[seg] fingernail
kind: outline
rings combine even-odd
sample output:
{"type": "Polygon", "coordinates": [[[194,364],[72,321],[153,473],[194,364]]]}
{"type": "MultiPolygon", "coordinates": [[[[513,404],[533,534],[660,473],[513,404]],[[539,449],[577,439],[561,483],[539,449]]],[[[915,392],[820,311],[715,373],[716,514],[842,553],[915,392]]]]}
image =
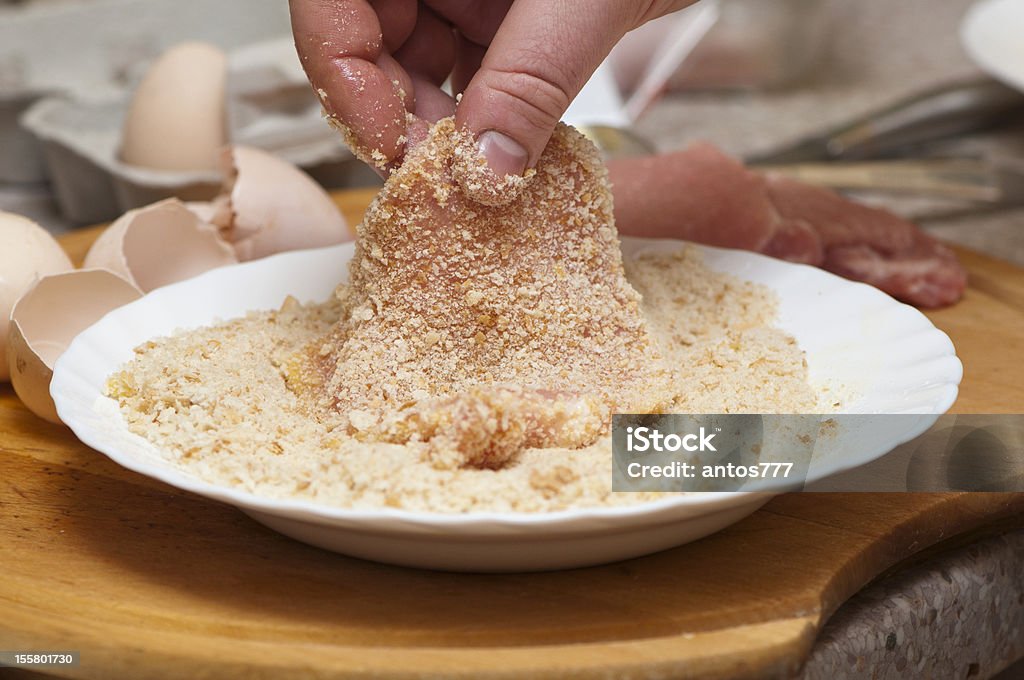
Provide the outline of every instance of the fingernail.
{"type": "Polygon", "coordinates": [[[522,175],[526,168],[528,157],[527,151],[517,142],[503,133],[495,131],[486,131],[478,137],[478,149],[486,160],[490,169],[499,177],[507,175],[522,175]]]}

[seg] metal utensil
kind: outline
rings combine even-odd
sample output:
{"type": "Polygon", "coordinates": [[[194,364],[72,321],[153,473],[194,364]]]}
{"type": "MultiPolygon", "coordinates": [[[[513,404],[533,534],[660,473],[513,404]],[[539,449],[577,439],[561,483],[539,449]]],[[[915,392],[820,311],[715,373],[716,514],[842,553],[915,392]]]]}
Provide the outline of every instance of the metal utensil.
{"type": "Polygon", "coordinates": [[[947,137],[982,130],[1016,116],[1024,116],[1024,94],[994,80],[985,78],[952,83],[923,92],[818,135],[811,136],[772,152],[747,158],[750,165],[839,160],[864,160],[891,156],[911,146],[947,137]]]}
{"type": "Polygon", "coordinates": [[[887,193],[904,193],[965,200],[998,205],[1024,205],[1024,161],[997,161],[968,158],[949,159],[901,160],[845,163],[803,163],[757,167],[759,171],[782,175],[804,182],[837,189],[877,191],[887,193]]]}
{"type": "Polygon", "coordinates": [[[580,125],[577,129],[598,147],[603,157],[607,160],[615,158],[640,155],[650,155],[656,153],[656,148],[650,141],[626,128],[604,125],[580,125]]]}

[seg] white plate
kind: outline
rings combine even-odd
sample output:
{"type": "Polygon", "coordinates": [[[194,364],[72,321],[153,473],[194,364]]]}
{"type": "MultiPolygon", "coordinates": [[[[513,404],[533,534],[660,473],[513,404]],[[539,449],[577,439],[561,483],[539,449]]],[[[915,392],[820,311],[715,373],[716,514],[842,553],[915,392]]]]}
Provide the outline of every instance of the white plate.
{"type": "MultiPolygon", "coordinates": [[[[294,500],[277,500],[206,482],[167,461],[155,446],[128,430],[114,401],[102,395],[106,378],[134,355],[131,349],[148,339],[242,315],[249,310],[278,308],[288,294],[307,301],[326,300],[347,268],[354,247],[350,244],[330,248],[295,252],[211,271],[193,279],[157,290],[113,312],[78,336],[56,364],[51,390],[60,417],[82,441],[127,468],[185,490],[232,504],[267,526],[302,541],[347,554],[401,565],[465,571],[520,571],[578,567],[629,558],[680,545],[719,530],[751,513],[772,494],[729,492],[690,494],[635,506],[590,508],[538,514],[476,513],[461,515],[427,514],[392,509],[353,510],[294,500]]],[[[792,264],[747,252],[700,247],[709,266],[773,288],[781,300],[778,325],[793,335],[806,352],[812,381],[843,384],[858,395],[844,411],[861,413],[898,412],[923,414],[870,442],[858,442],[814,471],[814,477],[867,462],[926,430],[955,400],[962,369],[949,339],[917,311],[868,286],[850,282],[814,268],[792,264]]],[[[680,241],[624,240],[626,254],[648,249],[662,252],[684,246],[680,241]]]]}
{"type": "Polygon", "coordinates": [[[985,72],[1011,86],[1024,91],[1024,0],[982,0],[971,7],[965,16],[960,29],[961,42],[971,59],[985,72]]]}

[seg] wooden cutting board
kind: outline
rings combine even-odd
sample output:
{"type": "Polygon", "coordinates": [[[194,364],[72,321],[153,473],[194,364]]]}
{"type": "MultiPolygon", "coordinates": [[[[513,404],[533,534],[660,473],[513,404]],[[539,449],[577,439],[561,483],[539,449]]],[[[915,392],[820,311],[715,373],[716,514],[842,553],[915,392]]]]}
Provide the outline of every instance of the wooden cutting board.
{"type": "MultiPolygon", "coordinates": [[[[196,497],[127,471],[79,443],[67,430],[31,417],[6,385],[0,387],[0,649],[79,650],[82,665],[59,672],[73,678],[172,678],[496,677],[784,677],[798,670],[823,622],[844,600],[883,571],[952,536],[964,540],[996,526],[1024,525],[1024,494],[791,494],[775,499],[751,517],[709,538],[652,556],[597,568],[529,575],[459,575],[402,569],[343,557],[297,543],[260,526],[232,508],[196,497]]],[[[971,252],[960,252],[971,273],[971,286],[963,303],[928,315],[952,337],[966,368],[958,412],[1014,412],[1024,401],[1024,270],[971,252]]],[[[340,193],[338,202],[354,224],[373,192],[340,193]]],[[[73,258],[79,260],[97,232],[89,229],[63,239],[73,258]]]]}

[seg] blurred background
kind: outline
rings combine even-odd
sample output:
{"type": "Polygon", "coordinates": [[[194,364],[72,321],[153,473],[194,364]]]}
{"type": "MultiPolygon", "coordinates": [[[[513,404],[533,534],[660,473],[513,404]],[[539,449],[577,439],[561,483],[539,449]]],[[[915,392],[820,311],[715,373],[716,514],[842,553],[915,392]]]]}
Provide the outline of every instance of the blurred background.
{"type": "MultiPolygon", "coordinates": [[[[222,182],[216,148],[228,143],[259,147],[301,167],[327,188],[370,186],[379,180],[351,156],[321,117],[320,106],[305,80],[291,42],[286,1],[277,0],[0,0],[0,209],[29,215],[56,233],[117,217],[125,211],[171,195],[197,201],[215,196],[222,182]],[[163,132],[174,120],[190,122],[189,150],[163,132]],[[181,44],[196,42],[217,48],[181,53],[181,44]]],[[[913,102],[934,89],[989,82],[993,68],[964,42],[972,0],[904,0],[895,4],[884,0],[704,0],[693,7],[643,27],[623,40],[566,117],[573,124],[593,126],[608,155],[636,149],[673,150],[703,138],[739,157],[768,164],[898,158],[971,160],[974,172],[1018,163],[1024,156],[1024,100],[1012,86],[996,93],[1000,116],[992,116],[992,101],[972,101],[946,133],[931,129],[923,143],[891,145],[860,156],[829,158],[784,153],[802,138],[840,129],[896,104],[913,102]],[[632,133],[625,142],[607,131],[632,133]]],[[[1024,211],[1004,192],[997,201],[958,192],[893,190],[889,187],[855,186],[857,197],[915,219],[934,234],[1024,264],[1024,211]]],[[[950,97],[911,108],[911,117],[949,115],[950,97]]],[[[971,175],[959,182],[995,181],[971,175]]],[[[1016,0],[991,0],[978,5],[1008,4],[1016,0]]]]}

